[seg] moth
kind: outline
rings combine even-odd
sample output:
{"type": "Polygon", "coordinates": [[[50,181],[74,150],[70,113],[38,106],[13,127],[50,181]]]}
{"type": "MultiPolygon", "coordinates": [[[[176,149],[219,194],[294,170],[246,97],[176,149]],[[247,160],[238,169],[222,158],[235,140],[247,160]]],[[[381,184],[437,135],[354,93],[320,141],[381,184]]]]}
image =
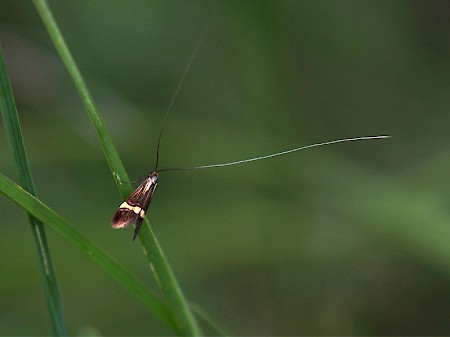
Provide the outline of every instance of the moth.
{"type": "Polygon", "coordinates": [[[156,189],[158,177],[158,172],[154,171],[144,180],[130,196],[129,198],[120,205],[112,220],[112,227],[118,229],[126,227],[135,222],[135,229],[133,237],[133,241],[136,238],[156,189]]]}
{"type": "Polygon", "coordinates": [[[156,153],[156,164],[154,170],[147,176],[126,201],[121,204],[112,219],[112,227],[118,229],[124,228],[135,223],[135,228],[133,238],[134,241],[138,234],[149,207],[152,200],[158,184],[158,177],[160,172],[167,171],[192,170],[203,169],[236,165],[279,156],[315,147],[345,142],[388,138],[391,136],[370,136],[341,139],[303,146],[292,149],[266,155],[253,158],[224,163],[206,165],[184,168],[173,168],[158,170],[158,164],[160,144],[164,126],[168,115],[178,94],[182,84],[205,35],[212,20],[211,20],[200,34],[177,86],[174,94],[164,115],[159,135],[156,153]]]}
{"type": "Polygon", "coordinates": [[[133,241],[137,236],[147,212],[148,208],[156,190],[158,183],[158,178],[159,172],[168,171],[191,170],[203,169],[236,165],[266,159],[291,153],[310,148],[345,142],[390,138],[390,136],[380,135],[382,136],[370,136],[350,138],[341,139],[325,142],[312,144],[284,151],[262,156],[231,162],[216,164],[212,164],[193,167],[181,168],[171,168],[158,171],[158,157],[160,141],[161,138],[159,138],[157,150],[157,159],[155,168],[136,189],[127,200],[120,205],[112,220],[112,227],[118,229],[126,227],[135,222],[135,227],[133,241]]]}

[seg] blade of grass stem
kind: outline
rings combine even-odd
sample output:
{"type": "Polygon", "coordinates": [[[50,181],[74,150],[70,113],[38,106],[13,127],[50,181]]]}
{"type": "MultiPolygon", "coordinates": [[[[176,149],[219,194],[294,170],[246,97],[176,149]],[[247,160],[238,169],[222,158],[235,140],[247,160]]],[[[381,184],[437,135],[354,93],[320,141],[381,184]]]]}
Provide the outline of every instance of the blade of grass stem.
{"type": "MultiPolygon", "coordinates": [[[[26,190],[32,195],[36,195],[27,158],[18,116],[16,107],[4,60],[2,49],[0,45],[0,109],[8,144],[13,160],[16,173],[21,185],[26,190]]],[[[46,237],[44,225],[38,220],[29,214],[29,219],[35,243],[40,273],[51,324],[54,336],[63,336],[67,335],[67,330],[63,315],[61,301],[58,289],[55,271],[54,270],[46,237]]]]}
{"type": "Polygon", "coordinates": [[[207,313],[203,310],[203,308],[195,304],[191,303],[190,304],[191,310],[202,320],[214,331],[214,336],[231,336],[231,334],[226,332],[224,328],[207,313]]]}
{"type": "MultiPolygon", "coordinates": [[[[132,191],[130,184],[123,184],[120,182],[129,180],[124,168],[107,129],[100,115],[90,92],[67,46],[48,5],[47,1],[43,0],[33,0],[36,8],[54,44],[69,72],[71,76],[93,124],[96,130],[105,154],[107,160],[123,199],[126,199],[132,191]]],[[[157,240],[152,231],[148,221],[143,225],[139,237],[152,269],[159,284],[161,291],[171,310],[173,322],[177,324],[177,333],[185,335],[199,335],[200,331],[196,321],[190,310],[182,292],[175,278],[172,270],[157,240]]]]}
{"type": "Polygon", "coordinates": [[[87,239],[64,219],[36,198],[10,180],[0,173],[0,191],[7,197],[43,223],[50,227],[85,254],[112,277],[124,286],[124,288],[134,295],[142,302],[160,319],[171,327],[176,328],[175,324],[171,321],[171,314],[167,305],[164,303],[128,271],[99,247],[87,239]]]}

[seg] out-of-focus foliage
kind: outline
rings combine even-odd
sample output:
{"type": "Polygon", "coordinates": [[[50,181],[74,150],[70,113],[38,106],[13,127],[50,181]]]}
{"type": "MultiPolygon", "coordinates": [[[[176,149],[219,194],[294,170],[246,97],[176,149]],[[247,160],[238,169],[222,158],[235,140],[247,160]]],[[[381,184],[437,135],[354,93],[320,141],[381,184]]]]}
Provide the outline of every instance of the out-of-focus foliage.
{"type": "MultiPolygon", "coordinates": [[[[414,335],[450,334],[450,224],[449,161],[450,51],[450,7],[447,1],[277,1],[218,1],[213,22],[165,126],[160,157],[161,168],[190,166],[243,159],[310,143],[352,136],[390,134],[391,140],[343,144],[241,166],[203,171],[161,173],[159,188],[147,215],[188,298],[198,304],[237,335],[414,335]]],[[[106,121],[130,175],[137,178],[152,171],[158,134],[164,113],[197,38],[215,8],[211,1],[50,1],[55,16],[106,121]]],[[[109,221],[121,201],[90,122],[69,78],[50,41],[31,2],[3,0],[0,6],[0,37],[14,91],[36,189],[41,199],[152,286],[146,261],[138,245],[130,242],[131,230],[112,231],[109,221]]],[[[73,334],[95,331],[105,335],[152,335],[171,334],[146,309],[49,229],[48,234],[69,330],[73,334]]],[[[49,331],[32,238],[25,214],[3,197],[0,202],[0,244],[2,253],[0,291],[0,332],[5,335],[46,335],[49,331]]],[[[0,170],[12,178],[14,174],[2,127],[0,131],[0,170]]]]}

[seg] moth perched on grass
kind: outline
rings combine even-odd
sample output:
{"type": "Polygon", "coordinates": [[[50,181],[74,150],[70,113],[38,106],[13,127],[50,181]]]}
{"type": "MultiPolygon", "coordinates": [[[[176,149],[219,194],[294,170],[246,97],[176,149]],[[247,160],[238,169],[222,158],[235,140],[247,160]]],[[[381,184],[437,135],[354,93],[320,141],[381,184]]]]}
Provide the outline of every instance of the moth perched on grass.
{"type": "Polygon", "coordinates": [[[308,145],[284,151],[258,157],[225,163],[205,165],[185,168],[175,168],[165,169],[158,171],[158,160],[159,148],[162,131],[158,143],[156,165],[154,171],[148,176],[144,180],[130,196],[129,198],[120,205],[112,220],[112,228],[123,228],[128,226],[135,222],[135,228],[133,240],[136,238],[156,189],[158,182],[158,178],[159,172],[168,171],[191,170],[203,169],[236,165],[249,162],[266,159],[291,153],[310,148],[339,143],[364,140],[385,139],[391,136],[370,136],[350,138],[336,140],[308,145]]]}
{"type": "Polygon", "coordinates": [[[120,229],[135,223],[135,229],[133,239],[134,240],[138,234],[158,184],[158,176],[160,172],[167,171],[193,170],[236,165],[249,162],[271,158],[291,153],[310,148],[339,143],[346,142],[389,138],[391,136],[370,136],[341,139],[308,145],[271,154],[248,159],[218,164],[214,164],[185,168],[174,168],[158,170],[158,164],[160,144],[164,126],[168,115],[178,94],[182,84],[205,35],[208,29],[210,21],[205,27],[199,36],[182,75],[179,81],[174,94],[166,111],[162,122],[158,140],[156,155],[156,164],[154,169],[135,190],[126,201],[120,205],[112,220],[112,227],[120,229]]]}
{"type": "Polygon", "coordinates": [[[126,227],[134,222],[135,222],[135,229],[133,239],[134,240],[138,233],[157,186],[158,172],[154,171],[148,176],[130,196],[127,200],[120,205],[112,220],[112,227],[118,229],[126,227]]]}

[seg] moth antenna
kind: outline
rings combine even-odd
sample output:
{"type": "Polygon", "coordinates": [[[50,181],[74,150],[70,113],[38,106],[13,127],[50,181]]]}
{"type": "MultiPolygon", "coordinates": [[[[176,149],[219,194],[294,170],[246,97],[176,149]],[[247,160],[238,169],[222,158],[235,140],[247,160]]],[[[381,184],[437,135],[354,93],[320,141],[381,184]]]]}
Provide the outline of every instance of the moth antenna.
{"type": "Polygon", "coordinates": [[[217,8],[215,7],[207,23],[199,35],[182,74],[168,107],[166,111],[162,122],[157,144],[156,157],[156,163],[154,171],[158,171],[159,156],[159,152],[161,140],[165,123],[167,119],[168,115],[171,110],[176,99],[193,62],[203,41],[210,26],[213,18],[217,12],[217,8]]]}
{"type": "Polygon", "coordinates": [[[369,136],[350,138],[341,139],[330,141],[312,144],[288,150],[267,155],[260,156],[248,159],[240,160],[231,162],[205,165],[185,168],[175,168],[163,169],[158,172],[169,171],[194,170],[201,169],[213,168],[229,166],[261,160],[279,156],[311,148],[317,147],[339,143],[355,141],[366,140],[370,140],[391,138],[392,136],[382,135],[380,136],[369,136]]]}

